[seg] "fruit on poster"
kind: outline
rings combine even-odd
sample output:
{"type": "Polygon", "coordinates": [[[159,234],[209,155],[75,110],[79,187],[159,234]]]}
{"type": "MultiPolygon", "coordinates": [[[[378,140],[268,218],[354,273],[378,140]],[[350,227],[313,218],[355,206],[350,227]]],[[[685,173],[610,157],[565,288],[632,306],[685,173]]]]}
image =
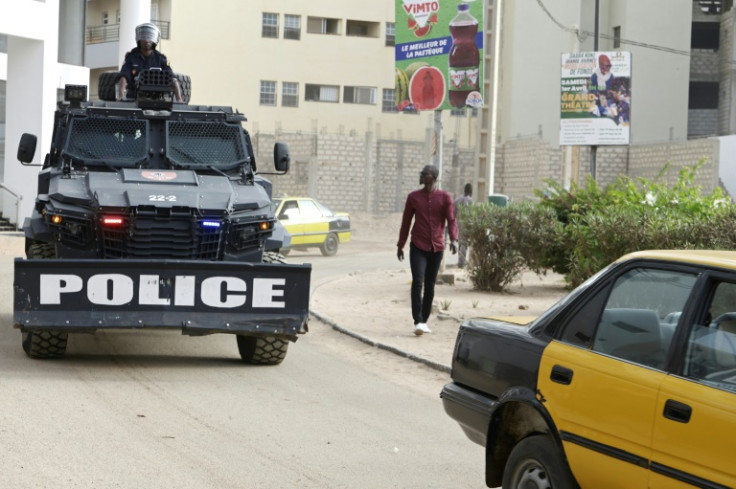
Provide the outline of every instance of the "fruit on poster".
{"type": "Polygon", "coordinates": [[[425,66],[417,69],[414,73],[409,83],[409,94],[411,102],[416,110],[435,110],[442,106],[445,98],[446,88],[445,80],[443,74],[438,68],[431,66],[425,66]]]}

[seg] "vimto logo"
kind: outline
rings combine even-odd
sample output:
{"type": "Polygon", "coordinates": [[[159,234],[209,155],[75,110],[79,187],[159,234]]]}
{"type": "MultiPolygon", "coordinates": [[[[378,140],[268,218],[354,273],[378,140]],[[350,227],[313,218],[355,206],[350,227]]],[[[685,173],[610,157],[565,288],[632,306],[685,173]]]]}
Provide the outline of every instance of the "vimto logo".
{"type": "Polygon", "coordinates": [[[429,33],[432,26],[437,23],[437,16],[440,6],[438,1],[434,0],[429,1],[425,0],[403,0],[403,7],[408,16],[408,29],[413,30],[416,37],[423,37],[429,33]]]}

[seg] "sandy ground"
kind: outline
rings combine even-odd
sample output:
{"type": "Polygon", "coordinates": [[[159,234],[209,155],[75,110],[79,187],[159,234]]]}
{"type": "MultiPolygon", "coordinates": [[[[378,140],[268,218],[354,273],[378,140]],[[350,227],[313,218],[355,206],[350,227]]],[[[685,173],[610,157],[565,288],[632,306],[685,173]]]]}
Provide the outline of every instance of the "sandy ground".
{"type": "MultiPolygon", "coordinates": [[[[443,274],[454,280],[454,284],[441,283],[436,286],[433,313],[428,323],[433,333],[420,336],[414,336],[410,302],[411,275],[407,259],[392,269],[352,274],[318,287],[313,294],[309,307],[322,322],[370,344],[413,357],[437,369],[449,371],[457,331],[462,322],[477,317],[520,316],[524,317],[537,316],[567,294],[562,276],[551,273],[542,276],[529,272],[523,273],[505,293],[475,291],[466,271],[456,267],[457,257],[447,252],[443,274]]],[[[380,247],[394,251],[400,224],[400,214],[394,214],[380,218],[357,214],[352,216],[355,231],[353,241],[343,248],[369,246],[373,249],[380,247]]]]}

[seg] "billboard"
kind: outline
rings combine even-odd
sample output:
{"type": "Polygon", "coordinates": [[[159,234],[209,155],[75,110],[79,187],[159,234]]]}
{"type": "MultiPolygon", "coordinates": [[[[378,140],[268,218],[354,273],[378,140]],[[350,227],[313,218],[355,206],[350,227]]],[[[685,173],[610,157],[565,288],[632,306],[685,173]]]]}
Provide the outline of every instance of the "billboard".
{"type": "Polygon", "coordinates": [[[468,107],[477,108],[483,105],[483,50],[484,0],[396,0],[395,35],[395,54],[396,104],[399,111],[411,111],[457,109],[468,107]]]}
{"type": "Polygon", "coordinates": [[[563,53],[561,61],[561,82],[560,145],[628,145],[630,140],[631,90],[631,53],[619,51],[615,52],[597,52],[563,53]]]}

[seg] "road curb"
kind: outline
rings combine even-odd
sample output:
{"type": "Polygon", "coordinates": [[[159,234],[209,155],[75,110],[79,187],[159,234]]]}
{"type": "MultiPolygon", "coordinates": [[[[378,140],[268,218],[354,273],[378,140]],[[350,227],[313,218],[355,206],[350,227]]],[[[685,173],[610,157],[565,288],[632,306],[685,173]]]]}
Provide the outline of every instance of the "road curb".
{"type": "Polygon", "coordinates": [[[335,330],[369,345],[380,349],[385,350],[416,362],[421,363],[429,367],[449,374],[452,369],[448,366],[416,355],[405,351],[396,347],[376,341],[352,331],[346,328],[341,326],[331,319],[316,311],[310,309],[310,314],[322,322],[330,326],[335,330]]]}

